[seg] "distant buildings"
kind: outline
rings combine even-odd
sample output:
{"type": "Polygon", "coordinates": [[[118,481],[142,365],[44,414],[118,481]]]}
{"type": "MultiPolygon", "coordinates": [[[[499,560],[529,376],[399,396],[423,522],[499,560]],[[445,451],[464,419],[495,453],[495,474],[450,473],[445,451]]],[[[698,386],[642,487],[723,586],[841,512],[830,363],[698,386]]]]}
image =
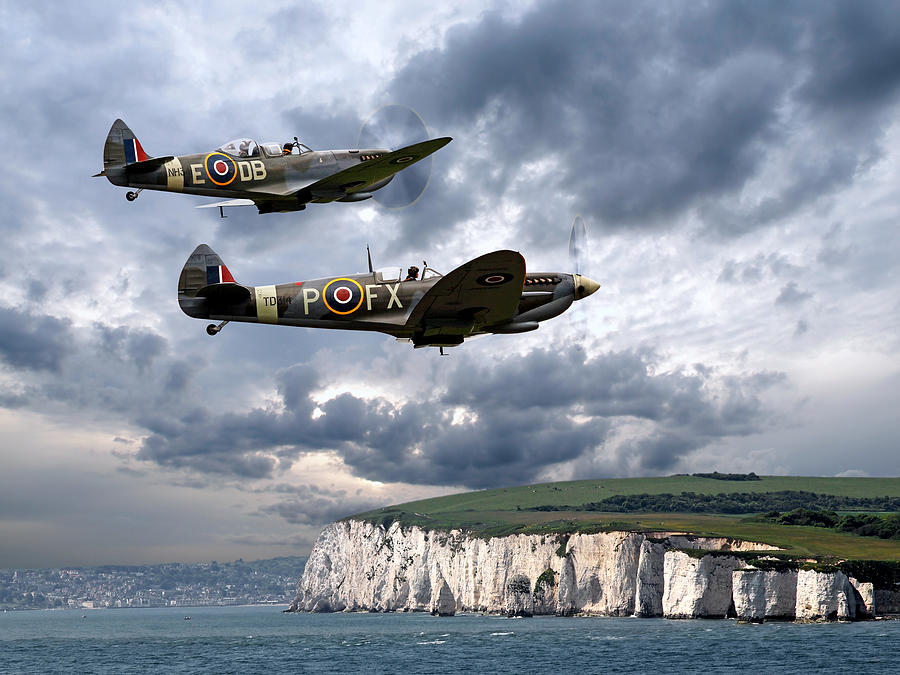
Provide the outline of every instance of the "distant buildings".
{"type": "Polygon", "coordinates": [[[306,562],[306,557],[295,556],[248,562],[183,564],[179,563],[142,566],[103,566],[68,569],[0,570],[0,609],[77,608],[109,608],[290,603],[306,562]]]}

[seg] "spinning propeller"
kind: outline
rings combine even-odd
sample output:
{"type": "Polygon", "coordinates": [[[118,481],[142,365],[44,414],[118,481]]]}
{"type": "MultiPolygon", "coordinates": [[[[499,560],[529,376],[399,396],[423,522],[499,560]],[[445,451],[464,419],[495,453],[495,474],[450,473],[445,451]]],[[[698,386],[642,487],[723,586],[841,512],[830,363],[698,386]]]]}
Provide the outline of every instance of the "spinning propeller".
{"type": "MultiPolygon", "coordinates": [[[[395,150],[430,139],[427,128],[419,115],[410,108],[402,105],[391,104],[378,109],[362,126],[357,147],[362,148],[384,148],[395,150]]],[[[384,207],[395,209],[402,209],[415,203],[423,193],[429,182],[432,166],[432,157],[429,156],[396,174],[388,185],[374,193],[373,199],[384,207]]]]}
{"type": "Polygon", "coordinates": [[[586,269],[589,258],[589,247],[586,229],[582,216],[576,216],[573,222],[570,234],[569,245],[569,259],[574,273],[584,276],[590,277],[590,272],[586,269]]]}
{"type": "MultiPolygon", "coordinates": [[[[576,299],[589,295],[597,289],[597,284],[592,279],[589,267],[590,255],[587,231],[582,217],[577,215],[572,224],[569,242],[569,263],[575,278],[575,294],[576,299]]],[[[588,336],[588,323],[587,308],[577,304],[572,310],[571,317],[573,328],[580,342],[584,343],[588,336]]]]}

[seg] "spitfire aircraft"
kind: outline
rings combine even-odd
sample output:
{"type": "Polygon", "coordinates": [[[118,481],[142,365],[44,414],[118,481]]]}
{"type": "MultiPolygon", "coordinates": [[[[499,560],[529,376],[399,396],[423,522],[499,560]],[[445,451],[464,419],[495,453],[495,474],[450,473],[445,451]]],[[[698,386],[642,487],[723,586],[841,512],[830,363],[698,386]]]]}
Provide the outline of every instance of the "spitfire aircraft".
{"type": "Polygon", "coordinates": [[[229,198],[224,201],[203,205],[197,208],[218,207],[224,218],[222,207],[255,205],[260,214],[304,210],[307,203],[356,202],[371,198],[373,192],[387,185],[396,173],[427,157],[451,141],[449,137],[428,140],[393,151],[381,148],[313,151],[297,139],[284,144],[241,139],[231,141],[210,152],[179,156],[150,157],[132,131],[120,118],[111,127],[104,148],[104,169],[94,177],[104,176],[114,185],[137,188],[126,193],[126,198],[133,202],[144,189],[229,198]]]}
{"type": "Polygon", "coordinates": [[[461,344],[466,338],[482,334],[521,333],[537,329],[540,322],[561,314],[574,302],[595,292],[600,284],[582,275],[561,273],[526,273],[525,261],[520,253],[503,249],[477,257],[443,276],[424,264],[421,276],[417,267],[411,267],[404,279],[398,266],[373,270],[369,255],[369,272],[278,285],[248,286],[237,283],[218,255],[204,243],[195,249],[182,269],[178,286],[179,306],[188,316],[220,322],[207,325],[207,333],[214,336],[229,322],[263,323],[290,326],[382,332],[411,343],[416,347],[447,347],[461,344]]]}

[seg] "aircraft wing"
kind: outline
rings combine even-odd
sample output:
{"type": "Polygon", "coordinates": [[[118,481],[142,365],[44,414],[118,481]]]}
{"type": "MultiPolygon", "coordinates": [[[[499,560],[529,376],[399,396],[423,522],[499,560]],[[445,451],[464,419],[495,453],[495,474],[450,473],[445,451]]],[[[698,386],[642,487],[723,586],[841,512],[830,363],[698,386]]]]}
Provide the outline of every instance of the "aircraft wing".
{"type": "Polygon", "coordinates": [[[368,160],[315,182],[302,188],[303,201],[330,202],[341,198],[350,193],[364,191],[370,186],[392,176],[403,169],[423,159],[449,143],[452,139],[447,136],[422,142],[388,153],[376,159],[368,160]]]}
{"type": "Polygon", "coordinates": [[[250,206],[256,205],[254,201],[250,199],[239,198],[207,204],[198,205],[194,208],[208,208],[227,207],[250,206]]]}
{"type": "Polygon", "coordinates": [[[483,255],[464,264],[443,277],[424,294],[407,319],[407,327],[427,329],[431,326],[457,327],[464,332],[484,326],[506,323],[514,316],[520,301],[525,279],[525,261],[520,253],[509,250],[501,250],[483,255]]]}

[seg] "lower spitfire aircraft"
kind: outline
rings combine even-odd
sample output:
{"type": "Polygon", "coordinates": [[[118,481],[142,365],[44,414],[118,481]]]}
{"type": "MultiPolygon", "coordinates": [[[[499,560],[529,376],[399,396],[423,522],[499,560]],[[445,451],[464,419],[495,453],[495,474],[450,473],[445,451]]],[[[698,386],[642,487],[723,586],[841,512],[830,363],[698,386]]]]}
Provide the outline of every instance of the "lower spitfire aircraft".
{"type": "Polygon", "coordinates": [[[218,207],[223,218],[222,207],[256,205],[260,214],[304,210],[307,203],[354,202],[371,198],[373,192],[387,185],[396,173],[427,157],[451,141],[449,137],[428,140],[393,151],[381,148],[313,151],[295,138],[293,143],[257,142],[250,139],[240,139],[228,142],[212,152],[179,156],[152,157],[146,154],[133,132],[120,118],[111,127],[104,148],[104,169],[93,177],[105,176],[114,185],[137,188],[125,196],[131,202],[145,189],[218,197],[229,197],[226,201],[203,205],[197,208],[218,207]]]}
{"type": "Polygon", "coordinates": [[[181,271],[178,288],[179,306],[188,316],[221,322],[207,325],[207,333],[214,336],[230,321],[305,327],[382,332],[413,343],[414,347],[447,347],[461,344],[467,337],[492,333],[520,333],[538,329],[538,323],[563,313],[572,303],[597,291],[599,283],[578,274],[550,273],[526,273],[525,261],[520,253],[508,250],[495,251],[469,261],[444,276],[425,265],[420,277],[417,268],[411,268],[406,280],[401,280],[401,267],[373,269],[369,255],[369,273],[283,284],[252,287],[238,284],[219,256],[203,243],[194,250],[181,271]]]}

